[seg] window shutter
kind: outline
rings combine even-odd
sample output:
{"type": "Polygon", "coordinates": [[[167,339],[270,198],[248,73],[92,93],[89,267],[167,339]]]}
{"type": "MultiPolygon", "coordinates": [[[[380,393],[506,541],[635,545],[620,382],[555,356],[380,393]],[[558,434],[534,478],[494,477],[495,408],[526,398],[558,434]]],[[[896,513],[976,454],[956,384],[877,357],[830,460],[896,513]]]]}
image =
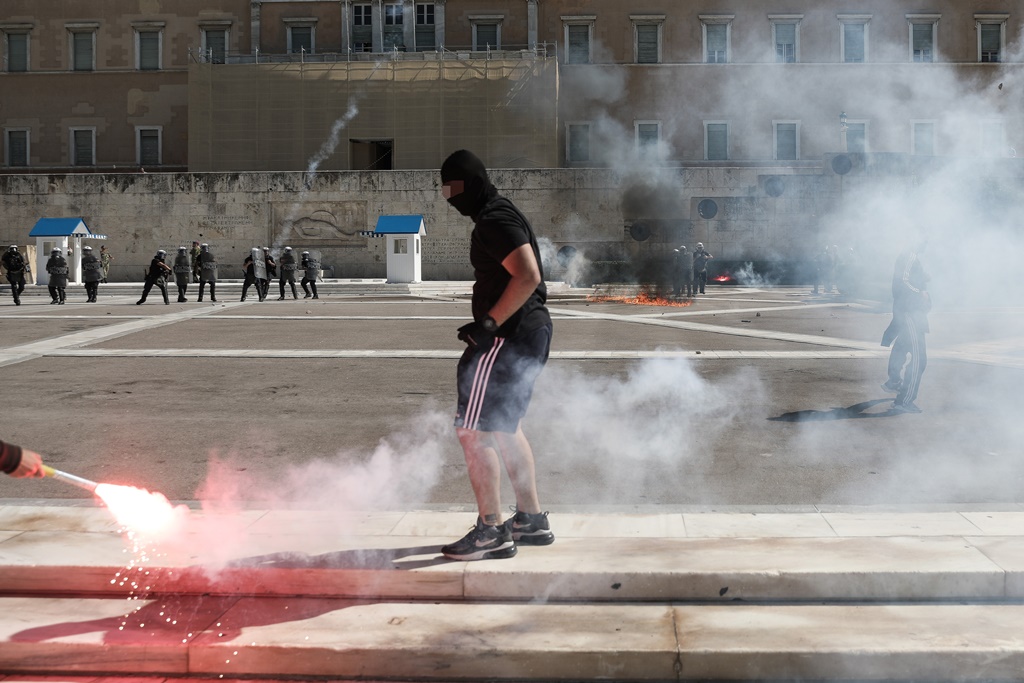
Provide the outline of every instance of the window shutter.
{"type": "Polygon", "coordinates": [[[160,164],[159,131],[155,130],[140,130],[139,136],[140,152],[140,164],[143,166],[156,166],[160,164]]]}
{"type": "Polygon", "coordinates": [[[226,52],[226,32],[222,30],[207,30],[205,33],[207,51],[211,54],[212,63],[221,64],[225,62],[226,52]]]}
{"type": "Polygon", "coordinates": [[[847,137],[847,148],[850,153],[862,153],[866,151],[866,129],[865,124],[861,123],[857,124],[851,122],[848,126],[846,135],[847,137]]]}
{"type": "Polygon", "coordinates": [[[140,54],[139,57],[139,66],[140,70],[158,70],[160,64],[159,53],[160,33],[153,31],[146,31],[138,33],[140,54]]]}
{"type": "Polygon", "coordinates": [[[567,26],[568,32],[567,64],[582,64],[589,63],[590,59],[589,54],[589,25],[584,25],[575,24],[567,26]]]}
{"type": "Polygon", "coordinates": [[[27,157],[28,139],[26,131],[9,131],[7,143],[8,144],[9,160],[10,166],[28,166],[28,161],[27,157]]]}
{"type": "Polygon", "coordinates": [[[657,25],[645,24],[640,24],[636,26],[637,43],[637,62],[643,64],[651,64],[658,63],[658,34],[659,28],[657,25]]]}
{"type": "Polygon", "coordinates": [[[94,34],[90,32],[76,32],[72,34],[73,36],[73,57],[74,61],[73,70],[80,71],[91,71],[93,68],[93,40],[94,34]]]}
{"type": "Polygon", "coordinates": [[[791,23],[779,23],[775,25],[776,41],[777,45],[795,45],[796,29],[796,25],[791,23]]]}
{"type": "Polygon", "coordinates": [[[90,166],[94,164],[93,155],[93,147],[92,132],[87,130],[76,130],[74,133],[74,166],[90,166]]]}
{"type": "Polygon", "coordinates": [[[304,50],[307,54],[312,52],[312,27],[308,26],[294,26],[290,28],[291,34],[291,53],[298,53],[304,50]]]}
{"type": "Polygon", "coordinates": [[[707,124],[707,160],[728,160],[728,155],[727,124],[707,124]]]}
{"type": "Polygon", "coordinates": [[[921,62],[932,62],[932,46],[933,26],[930,24],[913,24],[913,32],[912,45],[914,61],[921,62]]]}
{"type": "Polygon", "coordinates": [[[646,124],[637,124],[637,141],[640,148],[658,144],[659,139],[659,126],[655,123],[650,123],[646,124]]]}
{"type": "Polygon", "coordinates": [[[497,24],[476,24],[476,41],[475,50],[485,50],[488,46],[492,49],[499,48],[498,41],[498,28],[497,24]]]}
{"type": "Polygon", "coordinates": [[[726,63],[727,39],[726,41],[728,26],[725,24],[708,24],[706,28],[707,36],[707,41],[708,63],[726,63]]]}
{"type": "Polygon", "coordinates": [[[844,45],[845,51],[844,62],[865,62],[865,47],[864,43],[865,31],[865,25],[860,23],[846,23],[844,26],[844,45]]]}
{"type": "Polygon", "coordinates": [[[7,70],[11,72],[25,72],[28,68],[28,34],[22,33],[9,33],[7,36],[8,51],[7,70]]]}
{"type": "Polygon", "coordinates": [[[796,143],[796,124],[778,124],[776,130],[776,141],[777,159],[782,160],[797,160],[796,143]]]}
{"type": "Polygon", "coordinates": [[[981,62],[999,62],[1001,28],[999,24],[981,24],[981,62]]]}

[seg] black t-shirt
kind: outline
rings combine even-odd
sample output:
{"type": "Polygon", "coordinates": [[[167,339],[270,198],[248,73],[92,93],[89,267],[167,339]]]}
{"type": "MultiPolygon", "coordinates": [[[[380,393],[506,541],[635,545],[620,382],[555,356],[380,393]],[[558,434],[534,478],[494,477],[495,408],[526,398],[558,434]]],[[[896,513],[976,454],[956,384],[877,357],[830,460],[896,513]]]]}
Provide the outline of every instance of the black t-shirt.
{"type": "Polygon", "coordinates": [[[551,321],[545,305],[546,299],[546,286],[543,280],[543,269],[537,240],[527,219],[507,198],[496,196],[487,202],[475,218],[476,224],[471,236],[470,262],[474,269],[475,282],[473,288],[472,307],[474,319],[481,322],[503,293],[512,277],[501,264],[513,251],[525,244],[530,244],[541,273],[541,281],[526,303],[499,328],[497,335],[507,337],[539,328],[551,321]]]}

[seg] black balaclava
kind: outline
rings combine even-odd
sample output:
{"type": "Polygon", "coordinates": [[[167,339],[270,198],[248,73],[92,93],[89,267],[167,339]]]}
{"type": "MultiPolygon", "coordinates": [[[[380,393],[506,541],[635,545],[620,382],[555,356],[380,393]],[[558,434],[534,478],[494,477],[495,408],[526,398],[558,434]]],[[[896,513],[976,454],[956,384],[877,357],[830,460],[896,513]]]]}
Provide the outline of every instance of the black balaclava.
{"type": "Polygon", "coordinates": [[[490,182],[483,162],[469,150],[460,150],[453,153],[446,159],[441,168],[441,179],[443,183],[455,180],[464,180],[464,191],[460,194],[447,199],[448,203],[458,210],[463,215],[471,217],[477,215],[486,203],[498,193],[496,189],[490,182]]]}

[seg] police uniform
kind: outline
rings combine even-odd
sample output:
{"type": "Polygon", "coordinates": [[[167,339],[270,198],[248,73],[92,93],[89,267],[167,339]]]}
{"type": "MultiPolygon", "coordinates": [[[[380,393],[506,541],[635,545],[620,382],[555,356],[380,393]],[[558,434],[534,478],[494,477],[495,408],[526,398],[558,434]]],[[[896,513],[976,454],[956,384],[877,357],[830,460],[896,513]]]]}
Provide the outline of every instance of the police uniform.
{"type": "Polygon", "coordinates": [[[84,246],[82,259],[81,261],[84,285],[87,295],[87,302],[93,303],[97,301],[98,290],[98,286],[103,278],[102,265],[99,258],[93,254],[92,247],[88,246],[84,246]]]}
{"type": "Polygon", "coordinates": [[[149,269],[147,273],[141,298],[137,303],[138,306],[145,302],[152,287],[155,285],[160,289],[165,304],[169,304],[169,299],[165,279],[171,269],[163,262],[166,254],[165,250],[159,250],[152,260],[149,269]]]}
{"type": "Polygon", "coordinates": [[[5,270],[8,281],[11,285],[12,295],[16,305],[20,305],[20,297],[25,287],[25,262],[24,258],[20,253],[16,245],[10,245],[8,249],[0,259],[5,270]]]}
{"type": "Polygon", "coordinates": [[[208,282],[210,289],[210,300],[216,303],[215,288],[217,277],[217,263],[215,257],[209,249],[209,245],[205,243],[200,246],[199,265],[199,288],[198,301],[202,303],[203,299],[205,286],[208,282]]]}
{"type": "Polygon", "coordinates": [[[316,282],[319,272],[319,262],[307,251],[302,252],[301,267],[304,271],[304,276],[300,283],[305,293],[304,298],[310,298],[319,299],[316,286],[316,282]],[[311,288],[312,296],[310,293],[311,288]]]}
{"type": "Polygon", "coordinates": [[[297,292],[295,284],[295,278],[296,262],[294,252],[290,246],[286,246],[279,260],[280,273],[279,278],[279,283],[280,293],[279,300],[285,300],[285,283],[290,284],[293,299],[297,299],[297,292]]]}
{"type": "Polygon", "coordinates": [[[185,295],[187,291],[187,287],[191,278],[193,268],[185,246],[178,248],[178,252],[174,262],[173,269],[178,295],[177,302],[187,302],[185,295]]]}
{"type": "Polygon", "coordinates": [[[46,271],[49,275],[48,289],[51,296],[51,304],[58,304],[63,305],[65,302],[65,290],[67,283],[69,268],[60,248],[54,248],[46,265],[46,271]]]}

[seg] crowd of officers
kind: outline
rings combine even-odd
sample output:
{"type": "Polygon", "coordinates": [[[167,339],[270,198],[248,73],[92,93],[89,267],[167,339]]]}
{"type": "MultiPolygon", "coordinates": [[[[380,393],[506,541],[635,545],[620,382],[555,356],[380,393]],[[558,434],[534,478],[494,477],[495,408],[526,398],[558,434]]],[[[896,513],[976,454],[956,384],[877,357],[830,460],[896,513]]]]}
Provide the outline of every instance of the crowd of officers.
{"type": "MultiPolygon", "coordinates": [[[[143,291],[137,305],[143,304],[154,286],[160,290],[165,305],[170,303],[167,282],[173,279],[178,293],[177,302],[187,302],[186,294],[189,283],[199,283],[198,302],[204,301],[205,286],[209,285],[210,301],[216,302],[216,284],[218,277],[218,263],[208,244],[194,241],[191,250],[180,246],[172,264],[167,264],[167,252],[162,249],[156,252],[145,275],[143,291]]],[[[320,262],[307,251],[302,252],[298,261],[291,246],[286,246],[279,258],[275,260],[269,247],[254,247],[243,262],[244,277],[241,301],[245,301],[250,287],[254,286],[260,302],[267,298],[271,279],[278,278],[280,293],[278,300],[285,300],[286,285],[290,285],[293,300],[298,298],[295,283],[297,269],[302,271],[301,285],[306,298],[319,299],[316,284],[320,269],[320,262]]],[[[100,283],[107,282],[111,258],[103,246],[99,256],[93,254],[92,246],[82,246],[82,278],[89,303],[96,303],[100,283]]],[[[61,248],[55,247],[51,251],[46,267],[51,304],[65,304],[69,272],[69,266],[61,248]]],[[[20,306],[28,264],[16,245],[10,245],[0,259],[0,263],[6,272],[15,304],[20,306]]]]}

